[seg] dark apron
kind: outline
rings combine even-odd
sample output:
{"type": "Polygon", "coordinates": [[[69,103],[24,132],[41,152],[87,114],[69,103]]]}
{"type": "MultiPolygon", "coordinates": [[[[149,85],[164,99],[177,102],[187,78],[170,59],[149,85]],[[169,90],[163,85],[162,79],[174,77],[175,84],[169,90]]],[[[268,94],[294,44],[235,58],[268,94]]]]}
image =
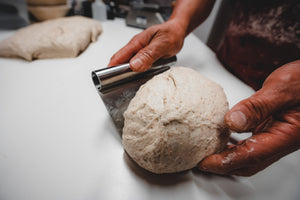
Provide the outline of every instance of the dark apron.
{"type": "Polygon", "coordinates": [[[264,81],[275,69],[289,62],[300,59],[300,0],[247,0],[231,1],[224,1],[221,6],[210,37],[207,44],[215,51],[219,59],[227,69],[253,88],[257,90],[261,88],[264,81]]]}

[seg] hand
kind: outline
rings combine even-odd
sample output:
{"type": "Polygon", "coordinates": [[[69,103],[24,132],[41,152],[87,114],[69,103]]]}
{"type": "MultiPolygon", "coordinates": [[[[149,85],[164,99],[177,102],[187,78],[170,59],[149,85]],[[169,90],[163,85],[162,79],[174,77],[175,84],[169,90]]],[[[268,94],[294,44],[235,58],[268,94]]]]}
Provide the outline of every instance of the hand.
{"type": "Polygon", "coordinates": [[[113,66],[129,62],[130,66],[133,71],[144,71],[150,68],[153,63],[160,58],[168,58],[173,56],[179,52],[183,46],[184,38],[206,19],[214,5],[215,0],[177,0],[171,16],[167,22],[150,27],[141,33],[135,36],[131,41],[115,54],[114,54],[109,63],[108,66],[113,66]]]}
{"type": "Polygon", "coordinates": [[[144,71],[151,67],[152,63],[161,58],[168,58],[177,54],[180,50],[182,48],[185,35],[185,30],[174,20],[170,20],[162,24],[153,26],[149,28],[137,35],[125,46],[116,53],[112,57],[108,66],[113,66],[124,63],[130,61],[130,66],[133,71],[144,71]]]}
{"type": "Polygon", "coordinates": [[[260,171],[286,155],[300,149],[300,60],[287,64],[276,70],[266,79],[262,88],[249,98],[242,101],[236,105],[226,114],[225,119],[226,123],[231,130],[238,132],[243,132],[252,131],[252,137],[245,140],[241,141],[236,145],[229,145],[223,152],[209,156],[201,162],[198,166],[200,170],[220,174],[246,176],[250,176],[260,171]]]}

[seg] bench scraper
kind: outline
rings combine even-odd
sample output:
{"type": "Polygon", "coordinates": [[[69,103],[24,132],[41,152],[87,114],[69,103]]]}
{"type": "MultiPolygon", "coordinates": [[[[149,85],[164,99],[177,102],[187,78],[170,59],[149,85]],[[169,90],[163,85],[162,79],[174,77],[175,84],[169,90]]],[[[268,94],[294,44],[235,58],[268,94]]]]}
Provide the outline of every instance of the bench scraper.
{"type": "Polygon", "coordinates": [[[121,135],[124,124],[124,119],[123,114],[127,108],[130,101],[135,95],[140,86],[146,82],[154,76],[163,72],[169,69],[177,60],[176,56],[172,57],[167,59],[161,59],[154,63],[151,68],[144,72],[133,72],[130,68],[129,63],[116,66],[103,68],[92,72],[92,79],[96,88],[110,115],[116,127],[121,135]]]}

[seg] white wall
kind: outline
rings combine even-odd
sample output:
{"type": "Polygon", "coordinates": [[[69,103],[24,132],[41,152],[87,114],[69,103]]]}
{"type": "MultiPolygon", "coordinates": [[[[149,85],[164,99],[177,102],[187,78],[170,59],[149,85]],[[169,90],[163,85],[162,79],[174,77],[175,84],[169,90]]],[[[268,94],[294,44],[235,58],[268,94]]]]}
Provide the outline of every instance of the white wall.
{"type": "Polygon", "coordinates": [[[202,42],[206,43],[208,39],[210,31],[211,31],[213,24],[214,21],[218,10],[222,1],[223,0],[216,0],[215,4],[209,16],[203,24],[202,24],[193,32],[202,42]]]}

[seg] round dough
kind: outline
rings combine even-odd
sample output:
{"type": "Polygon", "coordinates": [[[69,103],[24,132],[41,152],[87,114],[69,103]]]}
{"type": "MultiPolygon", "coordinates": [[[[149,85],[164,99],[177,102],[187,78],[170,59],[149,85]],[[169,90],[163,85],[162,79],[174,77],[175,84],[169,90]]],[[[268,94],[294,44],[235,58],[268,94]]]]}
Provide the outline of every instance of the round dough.
{"type": "Polygon", "coordinates": [[[169,70],[156,76],[140,87],[136,95],[131,101],[127,109],[124,114],[123,143],[124,148],[133,160],[139,165],[145,169],[158,174],[165,173],[173,173],[193,168],[205,157],[221,150],[226,146],[229,136],[229,131],[226,126],[224,120],[224,116],[228,110],[228,103],[222,87],[195,71],[189,68],[179,67],[174,67],[169,70]]]}
{"type": "Polygon", "coordinates": [[[79,16],[74,16],[70,17],[66,17],[55,19],[33,24],[19,30],[12,36],[0,42],[0,56],[5,57],[20,57],[30,61],[34,59],[57,58],[76,57],[81,52],[85,50],[90,43],[96,41],[98,36],[102,33],[102,28],[100,23],[90,18],[79,16]]]}

